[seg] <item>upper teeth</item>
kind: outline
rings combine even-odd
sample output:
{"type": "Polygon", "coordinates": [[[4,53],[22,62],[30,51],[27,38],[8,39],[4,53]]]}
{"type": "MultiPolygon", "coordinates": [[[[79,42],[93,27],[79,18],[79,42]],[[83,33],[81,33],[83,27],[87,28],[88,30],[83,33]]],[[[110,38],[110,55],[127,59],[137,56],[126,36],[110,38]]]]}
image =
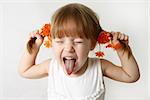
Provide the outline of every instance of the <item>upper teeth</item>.
{"type": "Polygon", "coordinates": [[[71,57],[65,57],[65,59],[71,60],[69,59],[75,59],[71,57]]]}

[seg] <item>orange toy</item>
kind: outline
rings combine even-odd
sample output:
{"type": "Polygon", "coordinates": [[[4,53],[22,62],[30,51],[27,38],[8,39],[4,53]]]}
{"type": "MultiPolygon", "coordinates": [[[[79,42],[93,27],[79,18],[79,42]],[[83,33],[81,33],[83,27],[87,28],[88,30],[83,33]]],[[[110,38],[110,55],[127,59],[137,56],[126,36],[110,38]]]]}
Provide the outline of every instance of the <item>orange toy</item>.
{"type": "MultiPolygon", "coordinates": [[[[108,43],[108,45],[106,45],[106,48],[114,48],[115,50],[120,48],[122,46],[120,45],[122,44],[118,43],[115,45],[114,46],[111,42],[113,36],[112,35],[110,32],[103,31],[101,32],[100,33],[97,40],[100,47],[101,44],[104,44],[108,43]]],[[[95,53],[97,57],[103,57],[104,56],[104,52],[103,52],[99,50],[100,51],[98,51],[95,53]]]]}
{"type": "Polygon", "coordinates": [[[51,25],[49,24],[45,24],[41,29],[40,35],[41,34],[44,38],[45,36],[44,40],[45,38],[44,43],[45,47],[50,48],[52,46],[52,42],[51,38],[52,40],[50,32],[51,25]]]}
{"type": "MultiPolygon", "coordinates": [[[[50,24],[46,24],[41,28],[41,32],[39,33],[44,39],[44,46],[48,48],[50,48],[52,46],[52,42],[51,33],[50,35],[51,31],[50,31],[51,25],[50,24]]],[[[30,54],[31,53],[32,53],[33,44],[35,43],[36,37],[35,38],[31,38],[31,40],[29,40],[28,44],[27,42],[27,48],[30,54]]]]}

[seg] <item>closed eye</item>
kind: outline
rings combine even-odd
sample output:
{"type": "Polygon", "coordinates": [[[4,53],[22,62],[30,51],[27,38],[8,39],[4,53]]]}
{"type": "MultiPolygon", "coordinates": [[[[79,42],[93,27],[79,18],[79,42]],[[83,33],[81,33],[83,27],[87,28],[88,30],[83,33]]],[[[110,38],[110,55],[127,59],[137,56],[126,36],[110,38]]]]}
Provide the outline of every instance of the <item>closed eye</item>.
{"type": "Polygon", "coordinates": [[[63,43],[63,41],[54,41],[57,43],[63,43]]]}
{"type": "Polygon", "coordinates": [[[55,42],[58,43],[62,43],[65,42],[61,39],[55,39],[55,42]]]}
{"type": "Polygon", "coordinates": [[[81,41],[75,41],[75,43],[84,43],[81,41]]]}
{"type": "Polygon", "coordinates": [[[73,41],[76,43],[83,43],[83,39],[79,38],[78,38],[73,41]]]}

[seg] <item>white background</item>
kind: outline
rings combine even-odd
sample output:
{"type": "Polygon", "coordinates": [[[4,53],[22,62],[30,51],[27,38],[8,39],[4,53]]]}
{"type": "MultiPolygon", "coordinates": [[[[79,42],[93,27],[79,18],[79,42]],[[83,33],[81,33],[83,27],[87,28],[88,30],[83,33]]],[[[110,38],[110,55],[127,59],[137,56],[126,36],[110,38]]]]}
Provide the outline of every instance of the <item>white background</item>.
{"type": "MultiPolygon", "coordinates": [[[[18,71],[18,63],[21,56],[23,52],[25,46],[25,42],[29,32],[39,28],[45,23],[49,22],[51,17],[55,10],[64,5],[70,3],[66,1],[47,1],[34,0],[20,1],[14,1],[10,0],[8,1],[1,1],[0,6],[0,100],[47,100],[47,78],[39,79],[35,80],[25,79],[19,76],[18,71]]],[[[149,11],[148,6],[148,2],[145,0],[111,0],[113,1],[107,0],[94,0],[83,1],[79,0],[81,1],[76,1],[84,4],[92,9],[99,15],[102,28],[108,31],[119,31],[127,34],[130,38],[130,45],[137,61],[139,65],[141,74],[140,80],[135,83],[123,83],[111,80],[112,79],[105,78],[106,92],[106,100],[150,100],[150,85],[150,80],[148,76],[150,76],[150,63],[147,61],[150,60],[150,53],[147,51],[150,50],[148,43],[150,38],[148,27],[148,15],[149,11]]],[[[37,59],[37,63],[39,63],[46,58],[53,57],[53,49],[47,49],[43,46],[42,46],[37,59]]],[[[116,54],[113,50],[108,49],[104,49],[106,54],[105,58],[112,61],[116,64],[120,64],[116,54]]],[[[89,54],[93,57],[94,51],[89,54]]],[[[69,2],[75,2],[74,0],[69,2]]]]}

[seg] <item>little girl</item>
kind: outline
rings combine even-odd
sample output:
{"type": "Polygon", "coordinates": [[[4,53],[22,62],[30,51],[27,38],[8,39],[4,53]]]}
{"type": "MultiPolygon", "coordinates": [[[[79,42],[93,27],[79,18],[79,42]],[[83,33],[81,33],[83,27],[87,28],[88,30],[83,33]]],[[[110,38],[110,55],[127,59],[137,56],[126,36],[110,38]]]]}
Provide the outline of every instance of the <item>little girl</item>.
{"type": "Polygon", "coordinates": [[[89,52],[94,49],[97,43],[97,39],[102,30],[99,23],[99,20],[95,13],[89,8],[81,4],[73,3],[74,4],[69,4],[57,10],[52,17],[51,27],[51,31],[50,33],[52,37],[52,46],[55,52],[55,57],[51,59],[48,59],[39,64],[35,63],[37,55],[40,49],[40,47],[43,42],[43,36],[41,36],[39,31],[37,31],[30,33],[28,40],[29,41],[34,38],[36,39],[32,45],[32,54],[25,48],[25,52],[21,60],[19,66],[20,66],[19,71],[21,75],[26,78],[35,79],[44,77],[48,75],[48,100],[104,100],[105,89],[103,80],[103,76],[119,81],[129,83],[134,82],[138,80],[140,75],[139,71],[138,66],[129,46],[128,45],[128,36],[122,33],[118,32],[111,32],[112,38],[112,44],[114,45],[119,43],[120,47],[116,51],[119,57],[121,62],[121,66],[118,66],[109,61],[104,59],[92,58],[88,57],[89,52]]]}

